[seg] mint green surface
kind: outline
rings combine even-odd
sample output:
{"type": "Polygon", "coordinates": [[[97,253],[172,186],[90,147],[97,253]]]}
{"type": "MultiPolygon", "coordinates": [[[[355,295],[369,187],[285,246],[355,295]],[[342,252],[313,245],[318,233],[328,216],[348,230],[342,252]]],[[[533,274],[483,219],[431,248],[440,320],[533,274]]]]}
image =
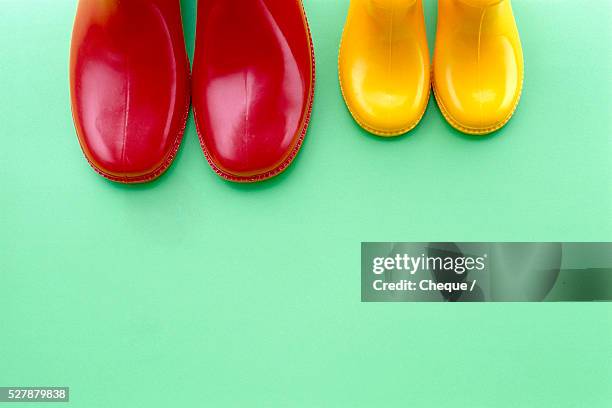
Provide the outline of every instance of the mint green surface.
{"type": "MultiPolygon", "coordinates": [[[[360,241],[612,241],[612,65],[611,5],[610,1],[515,0],[514,5],[524,44],[527,77],[522,101],[514,120],[495,136],[483,139],[462,136],[446,125],[433,100],[420,126],[407,136],[389,142],[367,135],[356,126],[344,106],[337,83],[337,49],[349,0],[305,0],[316,47],[318,73],[316,101],[309,134],[299,158],[284,176],[256,186],[236,186],[221,180],[210,170],[199,147],[193,122],[189,122],[182,149],[168,174],[150,185],[126,187],[106,182],[90,169],[75,138],[69,106],[67,60],[75,2],[64,0],[2,0],[0,11],[0,386],[70,385],[72,407],[477,407],[609,407],[612,396],[612,304],[360,304],[360,241]]],[[[193,52],[194,0],[183,0],[189,52],[193,52]]],[[[436,1],[426,0],[428,31],[433,45],[436,1]]]]}

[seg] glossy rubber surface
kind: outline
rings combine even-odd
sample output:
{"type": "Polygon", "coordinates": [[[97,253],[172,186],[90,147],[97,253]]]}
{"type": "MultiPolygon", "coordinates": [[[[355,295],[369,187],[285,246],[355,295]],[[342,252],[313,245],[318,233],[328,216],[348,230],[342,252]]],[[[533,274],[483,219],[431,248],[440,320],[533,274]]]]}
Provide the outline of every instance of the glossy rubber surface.
{"type": "Polygon", "coordinates": [[[347,106],[354,118],[364,129],[381,136],[396,136],[407,132],[418,124],[424,113],[429,99],[430,89],[430,64],[422,4],[421,0],[351,0],[339,54],[339,77],[342,90],[347,106]]]}
{"type": "MultiPolygon", "coordinates": [[[[304,0],[317,52],[318,81],[312,120],[302,154],[283,176],[256,185],[234,186],[218,178],[205,162],[191,118],[176,163],[154,184],[129,188],[98,180],[81,156],[67,103],[67,36],[76,6],[75,0],[2,0],[0,15],[0,93],[5,97],[0,106],[0,303],[0,385],[68,385],[73,393],[69,404],[0,404],[1,408],[607,408],[612,400],[612,302],[480,305],[360,304],[361,241],[610,241],[612,237],[612,138],[612,94],[610,46],[609,0],[515,0],[513,6],[524,44],[526,76],[524,95],[517,117],[494,138],[462,138],[431,105],[419,126],[400,140],[377,140],[358,128],[342,101],[337,76],[337,53],[349,0],[304,0]]],[[[196,18],[196,0],[182,0],[188,51],[196,18]]],[[[423,0],[430,39],[435,35],[437,0],[423,0]]],[[[596,281],[576,270],[578,287],[593,287],[596,281]]],[[[418,271],[416,277],[430,278],[430,271],[418,271]]],[[[404,247],[411,256],[424,254],[404,247]]],[[[600,287],[610,291],[612,281],[600,287]]]]}
{"type": "Polygon", "coordinates": [[[196,124],[204,152],[211,166],[223,178],[237,182],[256,182],[275,176],[287,168],[298,152],[306,132],[313,100],[314,86],[314,56],[308,26],[300,0],[243,0],[239,1],[209,0],[198,2],[198,11],[193,82],[193,101],[196,124]]]}
{"type": "Polygon", "coordinates": [[[169,167],[180,144],[189,108],[189,66],[184,43],[179,1],[174,0],[79,0],[72,40],[70,70],[72,111],[78,137],[82,148],[89,162],[98,173],[114,181],[126,183],[146,182],[158,177],[169,167]]]}
{"type": "Polygon", "coordinates": [[[457,129],[467,134],[488,134],[501,128],[509,121],[517,106],[521,95],[524,73],[522,48],[510,0],[439,0],[438,27],[434,63],[434,90],[439,107],[450,124],[457,129]]]}

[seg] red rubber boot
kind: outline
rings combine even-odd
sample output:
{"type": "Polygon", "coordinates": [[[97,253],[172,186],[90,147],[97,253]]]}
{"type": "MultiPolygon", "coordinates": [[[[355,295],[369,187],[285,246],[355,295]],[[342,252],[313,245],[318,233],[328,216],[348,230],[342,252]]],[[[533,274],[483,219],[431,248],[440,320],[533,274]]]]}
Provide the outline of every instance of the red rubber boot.
{"type": "Polygon", "coordinates": [[[159,177],[172,163],[181,141],[189,109],[189,63],[185,48],[179,0],[79,0],[72,40],[70,70],[72,111],[79,141],[87,159],[96,171],[110,180],[125,183],[147,182],[159,177]]]}
{"type": "Polygon", "coordinates": [[[307,20],[300,0],[199,0],[193,82],[193,99],[195,119],[202,146],[209,163],[222,178],[237,182],[256,182],[276,176],[289,166],[299,151],[308,126],[314,93],[314,55],[307,20]]]}

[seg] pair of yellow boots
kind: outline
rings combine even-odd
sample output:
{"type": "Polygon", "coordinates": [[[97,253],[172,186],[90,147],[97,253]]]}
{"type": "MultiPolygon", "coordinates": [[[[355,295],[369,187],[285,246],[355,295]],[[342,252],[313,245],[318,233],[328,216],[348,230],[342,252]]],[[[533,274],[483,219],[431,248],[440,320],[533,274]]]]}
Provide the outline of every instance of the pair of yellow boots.
{"type": "Polygon", "coordinates": [[[339,74],[342,91],[347,105],[355,120],[366,130],[379,136],[397,136],[412,130],[420,121],[426,109],[432,87],[441,111],[452,127],[467,134],[484,135],[500,129],[509,121],[517,107],[521,94],[524,72],[522,48],[510,0],[438,0],[438,26],[433,68],[431,69],[424,19],[422,0],[351,0],[350,6],[339,55],[339,74]]]}

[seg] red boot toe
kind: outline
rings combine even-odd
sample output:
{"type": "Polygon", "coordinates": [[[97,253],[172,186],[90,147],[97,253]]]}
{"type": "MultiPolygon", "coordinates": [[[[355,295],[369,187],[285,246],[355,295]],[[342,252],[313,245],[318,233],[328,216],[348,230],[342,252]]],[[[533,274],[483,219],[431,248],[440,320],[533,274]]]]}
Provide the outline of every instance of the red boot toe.
{"type": "Polygon", "coordinates": [[[210,0],[198,2],[197,37],[194,64],[193,99],[196,124],[207,159],[217,173],[228,180],[239,182],[253,182],[273,177],[286,169],[298,153],[307,129],[314,92],[314,56],[307,22],[300,0],[263,0],[241,1],[210,0]]]}
{"type": "Polygon", "coordinates": [[[114,181],[131,183],[151,181],[161,175],[173,161],[181,140],[189,106],[189,66],[184,43],[179,2],[163,0],[134,0],[126,2],[117,0],[100,1],[94,0],[80,0],[73,33],[70,68],[72,109],[79,142],[89,162],[100,174],[114,181]]]}

